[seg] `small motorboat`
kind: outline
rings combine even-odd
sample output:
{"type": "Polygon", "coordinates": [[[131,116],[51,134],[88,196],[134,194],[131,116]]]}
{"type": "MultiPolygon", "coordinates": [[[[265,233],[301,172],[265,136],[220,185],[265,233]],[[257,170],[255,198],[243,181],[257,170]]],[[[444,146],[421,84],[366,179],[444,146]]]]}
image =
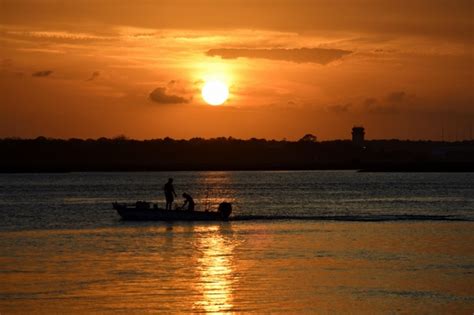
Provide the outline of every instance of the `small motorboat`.
{"type": "Polygon", "coordinates": [[[227,221],[232,211],[232,207],[231,203],[225,202],[220,203],[217,211],[198,211],[176,210],[167,210],[159,207],[155,204],[143,201],[138,201],[134,204],[119,203],[115,202],[112,204],[114,209],[116,210],[123,220],[148,221],[227,221]]]}

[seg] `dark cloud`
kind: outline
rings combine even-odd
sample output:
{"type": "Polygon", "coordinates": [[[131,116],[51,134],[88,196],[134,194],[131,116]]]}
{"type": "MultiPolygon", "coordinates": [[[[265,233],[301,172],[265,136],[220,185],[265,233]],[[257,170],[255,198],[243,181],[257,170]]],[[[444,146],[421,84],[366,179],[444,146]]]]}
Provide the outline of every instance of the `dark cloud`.
{"type": "Polygon", "coordinates": [[[187,103],[190,101],[187,98],[177,95],[168,94],[165,87],[158,87],[150,93],[149,98],[153,101],[160,104],[172,104],[187,103]]]}
{"type": "Polygon", "coordinates": [[[52,74],[54,72],[51,70],[42,70],[44,71],[39,71],[32,73],[32,76],[37,77],[46,77],[52,74]]]}
{"type": "Polygon", "coordinates": [[[402,102],[406,99],[407,95],[404,91],[396,91],[391,93],[387,96],[387,100],[392,103],[398,103],[402,102]]]}
{"type": "Polygon", "coordinates": [[[98,71],[94,71],[91,75],[86,81],[91,81],[95,79],[100,76],[100,72],[98,71]]]}
{"type": "Polygon", "coordinates": [[[340,104],[329,106],[327,108],[328,111],[336,113],[342,113],[349,112],[350,108],[351,108],[352,104],[348,103],[346,104],[340,104]]]}
{"type": "MultiPolygon", "coordinates": [[[[89,1],[75,1],[1,0],[1,24],[17,25],[28,24],[40,27],[54,23],[57,28],[67,25],[69,29],[73,27],[83,32],[86,26],[96,31],[104,32],[102,25],[127,25],[146,28],[169,29],[230,29],[259,29],[298,32],[320,32],[333,31],[351,33],[407,34],[411,36],[426,35],[441,38],[461,38],[470,43],[472,39],[472,0],[414,0],[406,2],[386,0],[320,1],[297,0],[287,1],[282,0],[272,1],[239,1],[205,0],[201,1],[179,0],[152,1],[148,0],[135,0],[132,7],[129,1],[94,1],[93,11],[89,1]],[[87,24],[95,23],[102,27],[92,27],[87,24]],[[83,20],[86,14],[87,18],[88,23],[83,20]]],[[[133,36],[151,36],[149,31],[138,31],[133,36]]]]}
{"type": "Polygon", "coordinates": [[[373,97],[368,97],[362,101],[362,109],[370,113],[383,114],[393,113],[396,112],[396,108],[392,105],[387,105],[373,97]]]}
{"type": "Polygon", "coordinates": [[[241,57],[289,61],[299,63],[316,63],[324,65],[341,58],[344,56],[352,53],[351,51],[338,49],[314,48],[305,48],[283,49],[278,48],[268,49],[224,48],[220,49],[211,49],[205,53],[210,56],[219,56],[224,59],[233,59],[241,57]]]}
{"type": "Polygon", "coordinates": [[[397,113],[403,111],[407,111],[409,105],[413,100],[413,96],[408,94],[404,91],[394,91],[379,99],[369,97],[362,101],[362,107],[366,109],[367,111],[372,113],[389,114],[397,113]]]}
{"type": "Polygon", "coordinates": [[[396,53],[398,51],[394,49],[376,49],[372,52],[382,54],[396,53]]]}
{"type": "Polygon", "coordinates": [[[363,105],[367,107],[370,107],[376,105],[377,100],[375,98],[369,97],[371,98],[367,98],[363,101],[363,105]]]}
{"type": "Polygon", "coordinates": [[[13,60],[9,58],[3,58],[1,62],[2,68],[10,68],[13,64],[13,60]]]}

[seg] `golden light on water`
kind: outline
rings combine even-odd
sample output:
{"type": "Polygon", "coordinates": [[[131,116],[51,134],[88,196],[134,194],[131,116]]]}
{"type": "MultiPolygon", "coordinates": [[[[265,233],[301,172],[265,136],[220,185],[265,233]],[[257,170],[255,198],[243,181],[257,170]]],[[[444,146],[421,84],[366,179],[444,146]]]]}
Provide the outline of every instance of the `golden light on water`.
{"type": "Polygon", "coordinates": [[[233,306],[233,291],[234,271],[232,265],[233,244],[225,240],[219,232],[219,227],[214,227],[205,228],[207,235],[200,238],[198,245],[202,252],[202,256],[198,260],[198,266],[196,266],[200,278],[198,290],[201,294],[201,299],[195,302],[195,308],[202,309],[207,313],[222,313],[230,311],[233,306]]]}
{"type": "Polygon", "coordinates": [[[201,313],[286,313],[291,314],[320,312],[329,314],[364,313],[384,314],[399,310],[408,313],[423,313],[425,308],[441,314],[448,313],[471,314],[472,279],[465,274],[470,270],[458,267],[470,263],[472,248],[472,222],[419,222],[380,224],[369,222],[350,222],[284,221],[279,222],[201,223],[176,223],[72,230],[2,231],[0,241],[3,251],[1,293],[0,308],[4,314],[119,313],[129,314],[142,313],[164,314],[201,313]],[[440,267],[433,271],[433,263],[440,267]],[[417,276],[413,277],[413,270],[417,270],[417,276]]]}
{"type": "Polygon", "coordinates": [[[201,173],[199,178],[196,184],[203,188],[200,198],[198,198],[198,203],[205,208],[213,209],[217,209],[218,205],[222,202],[231,202],[235,211],[236,204],[235,204],[237,192],[236,190],[232,188],[232,184],[233,180],[230,172],[226,171],[210,171],[201,173]]]}

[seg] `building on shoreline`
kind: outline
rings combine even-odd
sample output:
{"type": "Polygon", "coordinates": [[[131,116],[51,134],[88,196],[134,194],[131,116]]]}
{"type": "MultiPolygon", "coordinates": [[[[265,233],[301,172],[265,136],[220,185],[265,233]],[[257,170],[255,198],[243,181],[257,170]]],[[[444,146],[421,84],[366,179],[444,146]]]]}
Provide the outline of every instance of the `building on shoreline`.
{"type": "Polygon", "coordinates": [[[364,127],[360,126],[354,126],[352,129],[352,142],[355,146],[362,147],[364,146],[364,141],[365,141],[364,137],[365,135],[365,131],[364,127]]]}

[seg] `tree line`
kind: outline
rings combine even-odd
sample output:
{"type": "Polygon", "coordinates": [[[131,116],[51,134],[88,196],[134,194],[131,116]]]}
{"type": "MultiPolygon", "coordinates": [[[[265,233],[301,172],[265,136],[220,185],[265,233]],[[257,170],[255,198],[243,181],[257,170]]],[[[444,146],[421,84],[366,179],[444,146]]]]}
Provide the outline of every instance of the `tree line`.
{"type": "Polygon", "coordinates": [[[146,171],[191,170],[267,170],[290,169],[359,169],[400,165],[448,165],[460,168],[472,167],[474,159],[474,141],[467,141],[454,143],[431,141],[367,140],[364,147],[354,146],[351,140],[318,141],[314,135],[307,135],[297,141],[259,139],[255,138],[245,140],[226,137],[208,139],[194,138],[187,140],[176,140],[171,138],[144,140],[135,140],[124,137],[89,139],[56,139],[41,137],[33,139],[20,139],[12,138],[0,139],[0,172],[58,172],[81,171],[146,171]]]}

